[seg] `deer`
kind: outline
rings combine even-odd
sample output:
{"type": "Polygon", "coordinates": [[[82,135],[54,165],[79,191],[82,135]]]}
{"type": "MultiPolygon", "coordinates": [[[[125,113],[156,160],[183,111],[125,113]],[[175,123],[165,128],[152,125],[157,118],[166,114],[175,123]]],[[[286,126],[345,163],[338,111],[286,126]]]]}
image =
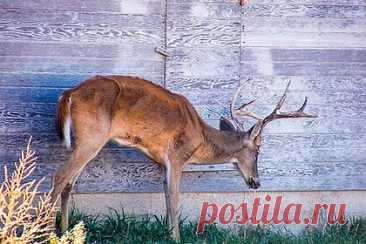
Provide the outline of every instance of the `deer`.
{"type": "Polygon", "coordinates": [[[68,204],[71,192],[76,181],[83,169],[98,153],[108,141],[113,141],[123,146],[137,148],[153,161],[163,167],[165,174],[164,186],[167,217],[172,237],[176,240],[180,241],[179,220],[180,209],[179,194],[183,168],[188,164],[202,164],[233,163],[240,173],[249,189],[256,189],[260,187],[257,163],[263,129],[269,123],[277,119],[292,118],[313,118],[317,116],[304,112],[307,102],[307,96],[302,106],[298,110],[290,112],[281,112],[280,110],[285,101],[290,85],[289,81],[284,93],[271,113],[263,118],[245,109],[256,100],[236,106],[239,95],[245,84],[240,85],[236,90],[230,104],[230,119],[222,116],[219,123],[219,129],[212,127],[203,120],[188,99],[182,95],[174,93],[159,85],[147,80],[138,77],[115,75],[98,75],[84,81],[74,88],[64,91],[60,97],[56,110],[56,129],[59,136],[67,148],[71,148],[71,131],[73,135],[73,151],[69,160],[54,173],[51,195],[52,201],[56,203],[61,197],[61,228],[64,232],[68,227],[68,204]],[[247,117],[255,119],[255,123],[249,130],[244,131],[242,120],[247,117]]]}

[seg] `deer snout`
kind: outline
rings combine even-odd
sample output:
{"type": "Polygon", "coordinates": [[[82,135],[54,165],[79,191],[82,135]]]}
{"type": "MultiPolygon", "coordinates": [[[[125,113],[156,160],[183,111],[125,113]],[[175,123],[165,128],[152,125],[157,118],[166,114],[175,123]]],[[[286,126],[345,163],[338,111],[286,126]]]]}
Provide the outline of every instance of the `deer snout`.
{"type": "Polygon", "coordinates": [[[261,185],[259,179],[260,178],[250,177],[249,178],[247,182],[248,187],[251,189],[258,189],[261,185]]]}

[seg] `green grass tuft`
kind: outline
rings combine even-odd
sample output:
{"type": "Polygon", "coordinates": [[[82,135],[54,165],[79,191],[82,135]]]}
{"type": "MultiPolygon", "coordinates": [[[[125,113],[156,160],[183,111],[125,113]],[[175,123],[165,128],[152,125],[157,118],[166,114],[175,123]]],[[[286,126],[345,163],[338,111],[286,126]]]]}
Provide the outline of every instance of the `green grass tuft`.
{"type": "MultiPolygon", "coordinates": [[[[267,227],[259,226],[255,227],[251,226],[241,227],[235,231],[229,228],[222,228],[216,225],[206,225],[204,234],[200,235],[195,235],[196,223],[185,220],[180,220],[182,243],[230,243],[277,244],[275,243],[283,244],[290,243],[303,244],[307,243],[311,244],[342,243],[357,244],[366,243],[366,219],[349,219],[347,224],[343,225],[329,225],[321,229],[310,229],[306,230],[301,234],[295,235],[287,231],[277,231],[267,227]]],[[[115,244],[120,243],[175,243],[169,236],[170,231],[166,223],[166,219],[158,216],[142,216],[136,217],[119,212],[115,210],[111,210],[109,215],[103,217],[86,215],[73,208],[70,218],[70,228],[83,220],[87,231],[87,243],[111,243],[115,244]]]]}

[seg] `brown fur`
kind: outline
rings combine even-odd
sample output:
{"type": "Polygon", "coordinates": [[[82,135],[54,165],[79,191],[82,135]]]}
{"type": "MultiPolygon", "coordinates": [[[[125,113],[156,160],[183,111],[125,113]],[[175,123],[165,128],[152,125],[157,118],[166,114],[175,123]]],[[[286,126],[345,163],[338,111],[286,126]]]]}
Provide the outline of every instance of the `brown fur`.
{"type": "Polygon", "coordinates": [[[179,184],[183,166],[189,163],[217,163],[240,158],[239,164],[243,165],[238,167],[242,171],[245,181],[258,178],[256,160],[254,162],[252,155],[258,153],[252,142],[248,140],[249,135],[243,132],[218,130],[207,125],[199,116],[196,110],[186,98],[178,94],[173,93],[162,87],[146,80],[127,76],[96,76],[85,81],[75,88],[65,92],[61,98],[57,108],[57,119],[56,128],[62,140],[64,138],[63,131],[66,116],[70,112],[75,141],[75,146],[73,154],[69,162],[59,169],[55,174],[52,194],[54,202],[61,193],[62,228],[67,228],[67,221],[68,201],[71,189],[77,177],[88,162],[94,158],[107,141],[114,140],[124,145],[129,145],[140,149],[156,162],[166,167],[167,171],[166,190],[167,208],[169,221],[173,229],[174,238],[179,239],[178,217],[179,213],[179,184]],[[67,102],[69,97],[71,98],[70,110],[69,112],[67,102]]]}

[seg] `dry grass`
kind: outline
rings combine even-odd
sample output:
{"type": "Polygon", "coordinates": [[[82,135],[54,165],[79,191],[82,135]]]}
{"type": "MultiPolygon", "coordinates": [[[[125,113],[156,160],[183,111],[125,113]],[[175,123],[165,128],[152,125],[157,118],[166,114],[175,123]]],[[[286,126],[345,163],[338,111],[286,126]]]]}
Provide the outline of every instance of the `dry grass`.
{"type": "Polygon", "coordinates": [[[5,180],[0,187],[0,244],[10,244],[19,243],[23,244],[34,243],[58,243],[62,244],[71,243],[80,244],[85,242],[85,229],[83,223],[75,226],[72,232],[68,232],[62,237],[59,240],[54,233],[54,226],[56,214],[56,208],[52,201],[49,193],[38,198],[38,189],[43,180],[29,180],[29,176],[33,173],[36,167],[36,159],[35,154],[31,148],[31,140],[30,140],[25,151],[23,149],[20,160],[15,165],[15,169],[13,173],[9,175],[6,167],[4,167],[5,176],[5,180]]]}
{"type": "Polygon", "coordinates": [[[15,169],[13,173],[9,175],[6,167],[4,167],[5,177],[5,181],[1,184],[0,191],[0,237],[1,243],[7,244],[14,243],[33,243],[36,241],[40,243],[44,243],[48,241],[50,235],[54,230],[54,222],[56,210],[50,199],[49,193],[37,199],[37,191],[42,180],[38,181],[27,181],[27,178],[34,172],[36,164],[36,158],[34,153],[31,148],[30,141],[25,151],[22,151],[21,156],[18,163],[15,163],[15,169]]]}
{"type": "Polygon", "coordinates": [[[86,237],[85,227],[83,223],[84,222],[79,222],[78,224],[74,226],[72,230],[70,232],[66,232],[61,238],[56,238],[58,237],[54,234],[51,235],[51,237],[50,244],[81,244],[85,243],[86,237]]]}

